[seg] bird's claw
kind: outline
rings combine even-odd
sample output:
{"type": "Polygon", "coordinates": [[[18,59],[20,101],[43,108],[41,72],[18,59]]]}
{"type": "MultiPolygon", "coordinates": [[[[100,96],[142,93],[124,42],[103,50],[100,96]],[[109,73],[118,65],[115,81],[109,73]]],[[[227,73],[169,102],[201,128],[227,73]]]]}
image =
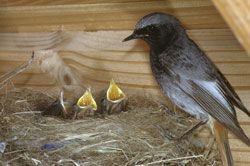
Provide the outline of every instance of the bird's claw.
{"type": "Polygon", "coordinates": [[[174,112],[169,109],[165,104],[161,104],[160,106],[159,104],[159,108],[160,110],[164,110],[170,115],[174,115],[174,112]]]}
{"type": "Polygon", "coordinates": [[[184,137],[182,136],[178,138],[179,137],[173,137],[171,131],[169,130],[165,131],[161,126],[157,124],[156,126],[160,131],[164,137],[165,138],[166,138],[170,141],[174,141],[178,142],[182,140],[184,137]]]}

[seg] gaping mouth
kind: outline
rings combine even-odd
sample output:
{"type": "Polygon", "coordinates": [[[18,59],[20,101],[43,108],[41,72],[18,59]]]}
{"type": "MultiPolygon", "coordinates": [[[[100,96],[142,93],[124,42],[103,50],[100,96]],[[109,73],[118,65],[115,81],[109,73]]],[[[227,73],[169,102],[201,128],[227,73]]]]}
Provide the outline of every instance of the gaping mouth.
{"type": "Polygon", "coordinates": [[[107,97],[108,101],[110,101],[114,103],[118,102],[122,100],[126,97],[124,93],[122,91],[115,83],[113,79],[110,81],[110,85],[107,91],[107,97]]]}
{"type": "Polygon", "coordinates": [[[90,88],[86,90],[84,94],[80,97],[77,103],[77,105],[81,108],[86,108],[92,106],[95,111],[97,109],[97,105],[91,93],[91,92],[90,88]]]}

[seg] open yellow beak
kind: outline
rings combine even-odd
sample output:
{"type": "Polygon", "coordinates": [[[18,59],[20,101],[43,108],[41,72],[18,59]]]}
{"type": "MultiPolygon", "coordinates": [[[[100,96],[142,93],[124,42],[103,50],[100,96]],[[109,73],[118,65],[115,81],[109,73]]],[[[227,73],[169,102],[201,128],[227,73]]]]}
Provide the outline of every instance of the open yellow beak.
{"type": "Polygon", "coordinates": [[[81,108],[85,108],[91,106],[92,106],[95,111],[97,109],[97,105],[91,93],[90,87],[89,89],[87,89],[83,95],[81,96],[83,97],[80,97],[77,103],[77,105],[81,108]]]}
{"type": "Polygon", "coordinates": [[[125,97],[125,95],[122,91],[115,83],[113,79],[110,81],[110,85],[108,90],[107,91],[107,99],[112,102],[115,103],[120,101],[124,99],[125,97]]]}

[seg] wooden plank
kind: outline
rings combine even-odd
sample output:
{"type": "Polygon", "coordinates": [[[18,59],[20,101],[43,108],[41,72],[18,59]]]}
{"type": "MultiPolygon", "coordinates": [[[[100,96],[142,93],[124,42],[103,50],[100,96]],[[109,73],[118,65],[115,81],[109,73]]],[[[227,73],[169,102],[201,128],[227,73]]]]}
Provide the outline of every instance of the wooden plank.
{"type": "MultiPolygon", "coordinates": [[[[149,51],[148,47],[144,42],[137,40],[125,43],[120,42],[122,39],[131,33],[131,31],[99,31],[97,32],[47,32],[25,33],[0,33],[0,72],[4,73],[23,62],[27,61],[33,50],[55,50],[68,66],[75,70],[86,79],[107,83],[112,76],[118,79],[122,84],[140,87],[154,88],[157,86],[152,76],[149,64],[149,51]],[[135,77],[139,79],[134,80],[135,77]],[[96,73],[94,76],[92,73],[96,73]]],[[[206,51],[208,55],[222,71],[236,89],[248,89],[250,80],[250,71],[249,66],[250,60],[237,42],[230,30],[226,29],[215,29],[211,30],[190,30],[188,33],[192,39],[196,41],[201,48],[206,51]]],[[[23,73],[39,74],[42,71],[36,66],[32,66],[23,73]]],[[[38,59],[40,55],[39,51],[36,51],[36,56],[38,59]]],[[[30,85],[37,85],[30,82],[30,85]]],[[[53,51],[47,54],[53,54],[53,51]]]]}
{"type": "Polygon", "coordinates": [[[249,41],[250,35],[250,18],[249,14],[250,10],[250,1],[248,0],[230,0],[232,1],[224,0],[213,0],[213,1],[215,5],[218,9],[224,18],[232,29],[235,34],[236,34],[237,38],[239,41],[241,43],[248,53],[249,57],[250,55],[250,39],[249,41]]]}
{"type": "Polygon", "coordinates": [[[232,153],[234,161],[235,161],[235,165],[237,165],[237,166],[242,164],[243,165],[248,165],[250,164],[249,160],[250,152],[243,152],[245,153],[241,152],[237,152],[233,151],[232,153]]]}
{"type": "Polygon", "coordinates": [[[229,51],[223,50],[220,51],[218,50],[214,51],[205,51],[206,55],[208,55],[214,63],[215,62],[248,62],[250,60],[249,57],[248,57],[246,52],[242,50],[234,50],[236,51],[230,50],[229,51]]]}
{"type": "MultiPolygon", "coordinates": [[[[128,0],[70,0],[72,1],[64,0],[53,0],[55,1],[47,0],[35,0],[37,1],[29,0],[21,0],[23,1],[17,0],[1,0],[0,2],[1,2],[0,6],[32,6],[36,6],[43,5],[41,6],[56,5],[61,5],[78,4],[95,4],[104,3],[125,2],[131,2],[128,0]]],[[[142,0],[133,0],[133,2],[137,2],[142,0]]]]}
{"type": "MultiPolygon", "coordinates": [[[[0,6],[36,6],[40,5],[42,6],[55,5],[59,5],[78,4],[91,4],[110,3],[122,3],[131,2],[131,0],[70,0],[72,1],[65,0],[53,0],[55,1],[47,0],[35,0],[37,1],[29,0],[21,0],[23,1],[17,0],[1,0],[0,2],[1,2],[0,6]]],[[[173,0],[169,0],[171,1],[167,3],[170,4],[172,4],[173,8],[175,6],[190,7],[199,5],[200,6],[207,5],[211,5],[211,2],[209,1],[196,0],[192,0],[188,2],[184,0],[178,0],[181,2],[177,2],[173,0]]],[[[133,2],[139,2],[143,1],[145,2],[150,0],[133,0],[133,2]]]]}
{"type": "MultiPolygon", "coordinates": [[[[149,51],[148,47],[143,41],[139,40],[134,40],[126,43],[122,43],[122,39],[123,39],[133,32],[131,31],[100,31],[94,32],[76,31],[72,32],[47,32],[25,33],[0,33],[0,50],[43,50],[47,49],[60,50],[62,49],[67,50],[79,51],[100,50],[100,52],[106,51],[115,52],[117,51],[126,53],[131,51],[134,52],[149,51]]],[[[205,51],[237,51],[243,51],[242,47],[237,41],[229,29],[202,29],[198,30],[191,30],[187,31],[190,37],[205,51]]]]}
{"type": "MultiPolygon", "coordinates": [[[[241,50],[237,51],[231,51],[224,50],[220,51],[205,51],[205,52],[210,58],[213,62],[220,63],[224,62],[229,63],[236,62],[234,63],[243,62],[249,62],[250,60],[250,59],[245,52],[241,50]]],[[[82,56],[87,56],[93,58],[93,59],[97,59],[109,61],[117,61],[121,60],[121,56],[126,56],[127,52],[126,54],[122,51],[112,51],[112,50],[100,52],[96,50],[97,51],[72,51],[64,50],[62,51],[58,50],[60,55],[70,55],[79,54],[82,56]]],[[[14,49],[12,50],[0,50],[0,60],[9,60],[9,56],[13,57],[12,61],[22,61],[26,60],[27,56],[31,54],[33,52],[31,51],[14,51],[14,49]]],[[[149,61],[148,57],[149,51],[147,47],[145,47],[145,50],[138,52],[134,51],[130,51],[128,56],[127,57],[126,61],[130,62],[139,62],[143,63],[149,61]]]]}
{"type": "Polygon", "coordinates": [[[187,29],[210,28],[226,28],[227,26],[210,0],[192,0],[188,1],[182,0],[177,1],[173,0],[166,1],[164,0],[150,1],[146,0],[142,1],[134,1],[132,2],[127,0],[123,1],[93,1],[95,2],[87,1],[78,1],[68,2],[60,0],[47,3],[48,1],[3,1],[0,6],[0,32],[32,32],[78,30],[124,30],[133,29],[137,21],[145,15],[154,12],[164,12],[175,15],[183,24],[187,29]]]}
{"type": "MultiPolygon", "coordinates": [[[[100,59],[94,58],[90,56],[84,56],[87,54],[81,54],[78,52],[74,52],[60,51],[59,55],[67,65],[76,70],[79,74],[83,75],[89,79],[108,82],[111,75],[117,79],[122,83],[132,85],[152,87],[156,87],[157,85],[152,76],[149,61],[145,62],[135,61],[122,61],[122,59],[114,61],[100,59]],[[135,77],[139,79],[134,80],[135,77]],[[92,74],[95,73],[95,75],[92,74]]],[[[232,85],[237,89],[245,89],[249,88],[250,84],[250,72],[248,63],[226,63],[217,64],[217,65],[227,77],[232,85]],[[236,74],[230,74],[234,72],[236,74]]],[[[17,59],[17,52],[5,54],[6,50],[0,53],[0,72],[2,73],[6,72],[27,61],[31,52],[24,52],[19,54],[17,59]]],[[[33,65],[32,65],[23,73],[30,74],[35,74],[39,75],[42,71],[37,63],[39,63],[35,60],[40,58],[36,57],[33,65]]],[[[39,56],[39,53],[36,54],[39,56]]]]}

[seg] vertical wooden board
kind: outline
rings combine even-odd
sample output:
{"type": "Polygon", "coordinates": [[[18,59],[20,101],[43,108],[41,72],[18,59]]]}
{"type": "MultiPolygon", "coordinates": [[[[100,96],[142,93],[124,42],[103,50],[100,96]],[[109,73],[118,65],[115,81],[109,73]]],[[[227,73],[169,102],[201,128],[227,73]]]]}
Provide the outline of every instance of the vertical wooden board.
{"type": "Polygon", "coordinates": [[[250,54],[250,39],[249,41],[250,35],[250,14],[249,16],[250,10],[250,1],[246,0],[230,0],[232,1],[224,0],[213,0],[214,3],[217,8],[237,37],[238,41],[241,43],[248,53],[249,56],[250,54]]]}

